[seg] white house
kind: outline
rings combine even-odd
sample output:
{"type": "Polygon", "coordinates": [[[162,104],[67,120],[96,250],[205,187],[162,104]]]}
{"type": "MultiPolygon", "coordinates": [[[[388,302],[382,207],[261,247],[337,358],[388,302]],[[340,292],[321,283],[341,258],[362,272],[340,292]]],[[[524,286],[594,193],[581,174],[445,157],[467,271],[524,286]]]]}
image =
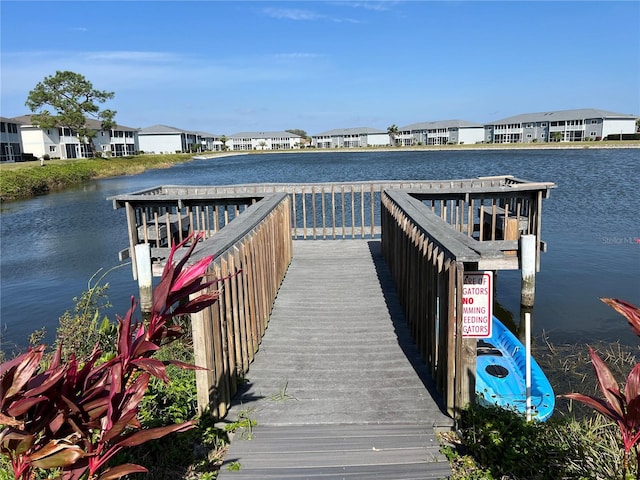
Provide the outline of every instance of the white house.
{"type": "Polygon", "coordinates": [[[299,135],[284,131],[274,131],[272,132],[241,132],[229,136],[228,146],[231,150],[238,151],[269,150],[284,150],[299,149],[303,142],[303,138],[299,135]]]}
{"type": "Polygon", "coordinates": [[[353,128],[336,129],[320,133],[312,136],[312,145],[318,148],[353,148],[383,146],[390,146],[390,139],[389,134],[385,131],[373,128],[365,127],[357,127],[353,128]]]}
{"type": "Polygon", "coordinates": [[[23,151],[22,142],[20,134],[19,124],[14,120],[0,116],[0,162],[12,162],[21,161],[23,151]]]}
{"type": "Polygon", "coordinates": [[[474,144],[483,142],[485,133],[483,125],[463,120],[446,120],[442,121],[422,122],[412,124],[399,128],[396,137],[396,142],[402,146],[425,145],[469,144],[474,144]]]}
{"type": "Polygon", "coordinates": [[[198,141],[197,134],[194,132],[183,130],[175,127],[163,125],[155,125],[153,126],[144,128],[138,131],[140,150],[146,153],[187,153],[198,149],[198,141]],[[196,144],[196,148],[191,146],[196,144]]]}
{"type": "MultiPolygon", "coordinates": [[[[90,158],[93,154],[91,147],[88,143],[81,142],[75,131],[66,127],[41,128],[32,124],[31,115],[12,118],[18,124],[24,151],[38,157],[46,155],[52,158],[70,159],[75,158],[90,158]]],[[[139,151],[137,129],[119,125],[108,131],[102,130],[100,121],[87,118],[87,126],[96,131],[96,135],[91,139],[96,152],[106,156],[117,156],[134,155],[139,151]]]]}
{"type": "Polygon", "coordinates": [[[505,143],[556,142],[571,142],[589,140],[605,140],[609,135],[618,136],[636,133],[636,116],[595,109],[578,109],[574,110],[554,111],[521,114],[485,124],[485,142],[490,143],[505,143]]]}

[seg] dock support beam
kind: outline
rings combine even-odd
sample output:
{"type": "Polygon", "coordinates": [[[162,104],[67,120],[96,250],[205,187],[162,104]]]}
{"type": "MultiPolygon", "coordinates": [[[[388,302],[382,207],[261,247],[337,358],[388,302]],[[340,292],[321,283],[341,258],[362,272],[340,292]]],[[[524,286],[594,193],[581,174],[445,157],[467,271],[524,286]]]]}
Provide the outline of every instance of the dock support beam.
{"type": "Polygon", "coordinates": [[[536,259],[537,254],[536,245],[536,235],[522,235],[520,239],[520,253],[521,273],[522,277],[521,282],[521,306],[529,308],[534,307],[535,287],[536,259]]]}
{"type": "Polygon", "coordinates": [[[142,312],[147,313],[151,312],[153,303],[152,269],[151,260],[151,254],[150,245],[147,243],[144,243],[135,245],[135,254],[136,268],[138,275],[138,281],[140,297],[140,307],[142,312]]]}

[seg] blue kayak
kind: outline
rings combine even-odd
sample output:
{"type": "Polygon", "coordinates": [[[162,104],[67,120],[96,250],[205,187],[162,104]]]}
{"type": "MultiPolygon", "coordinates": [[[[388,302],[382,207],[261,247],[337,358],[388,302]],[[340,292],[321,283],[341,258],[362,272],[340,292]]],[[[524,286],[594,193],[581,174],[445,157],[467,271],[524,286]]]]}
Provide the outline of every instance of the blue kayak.
{"type": "MultiPolygon", "coordinates": [[[[478,340],[476,370],[476,394],[479,405],[496,406],[526,415],[526,368],[525,348],[515,335],[501,322],[493,316],[492,337],[478,340]]],[[[537,421],[545,421],[552,415],[555,404],[555,396],[551,385],[546,376],[535,360],[531,357],[531,396],[532,418],[537,421]]]]}

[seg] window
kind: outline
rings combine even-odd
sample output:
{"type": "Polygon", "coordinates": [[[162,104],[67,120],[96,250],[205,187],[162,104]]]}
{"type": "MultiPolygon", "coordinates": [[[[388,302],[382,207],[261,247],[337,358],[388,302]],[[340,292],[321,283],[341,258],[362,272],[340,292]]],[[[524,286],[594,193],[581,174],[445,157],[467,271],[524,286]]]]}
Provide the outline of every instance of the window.
{"type": "Polygon", "coordinates": [[[6,132],[6,124],[4,122],[0,122],[0,132],[6,132]]]}
{"type": "Polygon", "coordinates": [[[545,122],[544,121],[541,125],[541,127],[547,127],[547,123],[545,122]]]}
{"type": "Polygon", "coordinates": [[[55,153],[56,151],[56,146],[50,145],[49,148],[49,152],[51,153],[55,153]]]}
{"type": "Polygon", "coordinates": [[[102,151],[105,152],[107,151],[107,145],[102,145],[102,151]]]}
{"type": "Polygon", "coordinates": [[[591,137],[595,137],[597,136],[597,132],[595,131],[591,131],[590,134],[591,137]]]}

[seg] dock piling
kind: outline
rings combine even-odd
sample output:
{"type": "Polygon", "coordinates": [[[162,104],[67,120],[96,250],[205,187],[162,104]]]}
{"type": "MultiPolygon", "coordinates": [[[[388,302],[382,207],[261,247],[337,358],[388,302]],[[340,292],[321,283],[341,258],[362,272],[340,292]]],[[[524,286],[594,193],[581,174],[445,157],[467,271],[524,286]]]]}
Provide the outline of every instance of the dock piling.
{"type": "Polygon", "coordinates": [[[535,288],[536,256],[536,235],[522,235],[520,239],[521,269],[521,306],[530,308],[534,306],[535,288]]]}
{"type": "Polygon", "coordinates": [[[150,245],[147,243],[143,243],[135,245],[136,263],[136,267],[138,275],[138,281],[140,297],[140,307],[142,312],[147,313],[151,312],[153,301],[152,270],[151,253],[150,245]]]}

